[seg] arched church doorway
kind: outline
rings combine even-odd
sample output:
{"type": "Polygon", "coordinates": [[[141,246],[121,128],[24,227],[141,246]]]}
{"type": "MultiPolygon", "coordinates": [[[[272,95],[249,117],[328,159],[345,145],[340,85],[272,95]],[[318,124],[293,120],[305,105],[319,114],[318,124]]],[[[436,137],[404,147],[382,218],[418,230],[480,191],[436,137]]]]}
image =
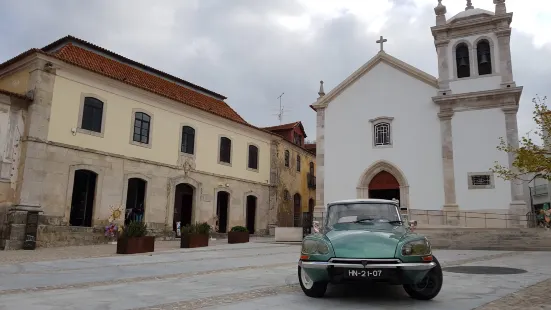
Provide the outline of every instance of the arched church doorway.
{"type": "Polygon", "coordinates": [[[218,233],[226,233],[228,224],[229,214],[229,210],[230,194],[225,191],[219,191],[217,194],[217,207],[216,214],[218,218],[218,233]]]}
{"type": "Polygon", "coordinates": [[[179,236],[179,232],[177,230],[179,225],[181,227],[192,224],[193,210],[194,187],[189,184],[185,183],[181,183],[176,186],[175,191],[175,195],[173,221],[173,231],[177,232],[176,236],[179,236]]]}
{"type": "Polygon", "coordinates": [[[91,227],[92,223],[93,211],[96,192],[96,187],[98,175],[93,171],[81,169],[82,170],[76,170],[74,174],[74,179],[71,203],[70,216],[69,222],[71,226],[78,226],[91,227]]]}
{"type": "Polygon", "coordinates": [[[368,187],[369,193],[369,198],[380,199],[392,200],[393,199],[400,200],[400,187],[399,183],[395,177],[390,173],[383,170],[378,173],[374,176],[370,182],[368,187]]]}

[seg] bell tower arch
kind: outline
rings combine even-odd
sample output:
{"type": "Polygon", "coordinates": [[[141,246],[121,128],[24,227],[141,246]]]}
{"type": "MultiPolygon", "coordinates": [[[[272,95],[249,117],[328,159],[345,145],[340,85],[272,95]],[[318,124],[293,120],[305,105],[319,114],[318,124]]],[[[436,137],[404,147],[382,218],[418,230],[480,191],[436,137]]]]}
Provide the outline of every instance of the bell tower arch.
{"type": "Polygon", "coordinates": [[[515,88],[512,69],[510,44],[511,30],[510,25],[512,21],[513,14],[506,11],[505,0],[494,0],[495,6],[495,12],[473,7],[472,0],[468,0],[465,10],[446,20],[447,10],[442,0],[438,0],[438,5],[435,9],[436,19],[436,26],[431,28],[438,56],[439,82],[439,95],[447,95],[471,92],[474,90],[485,91],[503,88],[515,88]]]}

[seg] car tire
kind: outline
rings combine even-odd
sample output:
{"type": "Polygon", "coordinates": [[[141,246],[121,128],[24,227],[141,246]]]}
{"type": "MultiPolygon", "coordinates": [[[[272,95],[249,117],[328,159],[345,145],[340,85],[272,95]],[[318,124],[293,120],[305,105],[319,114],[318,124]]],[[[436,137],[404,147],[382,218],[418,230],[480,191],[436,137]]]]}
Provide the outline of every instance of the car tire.
{"type": "Polygon", "coordinates": [[[316,298],[320,298],[324,296],[329,282],[315,282],[308,277],[307,273],[303,272],[301,267],[299,265],[298,270],[298,276],[300,285],[303,291],[306,296],[316,298]]]}
{"type": "Polygon", "coordinates": [[[402,286],[406,292],[411,298],[419,300],[430,300],[437,296],[441,289],[443,282],[443,274],[441,266],[438,260],[433,255],[433,261],[437,264],[426,275],[422,282],[415,284],[406,284],[402,286]]]}

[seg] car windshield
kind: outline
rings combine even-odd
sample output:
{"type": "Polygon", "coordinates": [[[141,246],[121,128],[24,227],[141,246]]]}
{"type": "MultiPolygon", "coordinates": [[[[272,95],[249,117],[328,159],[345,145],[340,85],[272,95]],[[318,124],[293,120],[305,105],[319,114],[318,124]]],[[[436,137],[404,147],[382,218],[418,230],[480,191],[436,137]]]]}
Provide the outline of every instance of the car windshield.
{"type": "Polygon", "coordinates": [[[393,223],[401,223],[402,220],[396,205],[389,203],[346,203],[344,204],[334,204],[329,207],[327,213],[327,226],[332,228],[334,224],[345,223],[367,223],[369,222],[374,223],[378,222],[393,223]]]}

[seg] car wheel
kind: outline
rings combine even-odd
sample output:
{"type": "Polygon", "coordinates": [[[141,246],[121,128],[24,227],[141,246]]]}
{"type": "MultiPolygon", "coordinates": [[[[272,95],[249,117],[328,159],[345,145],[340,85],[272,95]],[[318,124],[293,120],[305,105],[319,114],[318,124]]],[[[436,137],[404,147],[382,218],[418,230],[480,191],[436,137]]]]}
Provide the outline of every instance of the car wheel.
{"type": "Polygon", "coordinates": [[[305,271],[304,273],[299,265],[298,270],[298,276],[300,285],[305,295],[310,297],[319,298],[324,296],[327,288],[328,282],[316,282],[311,279],[305,271]]]}
{"type": "Polygon", "coordinates": [[[403,285],[404,289],[410,297],[415,299],[422,300],[430,300],[437,296],[441,289],[443,282],[443,275],[441,266],[435,256],[432,260],[437,264],[426,275],[421,282],[414,284],[409,284],[403,285]]]}

